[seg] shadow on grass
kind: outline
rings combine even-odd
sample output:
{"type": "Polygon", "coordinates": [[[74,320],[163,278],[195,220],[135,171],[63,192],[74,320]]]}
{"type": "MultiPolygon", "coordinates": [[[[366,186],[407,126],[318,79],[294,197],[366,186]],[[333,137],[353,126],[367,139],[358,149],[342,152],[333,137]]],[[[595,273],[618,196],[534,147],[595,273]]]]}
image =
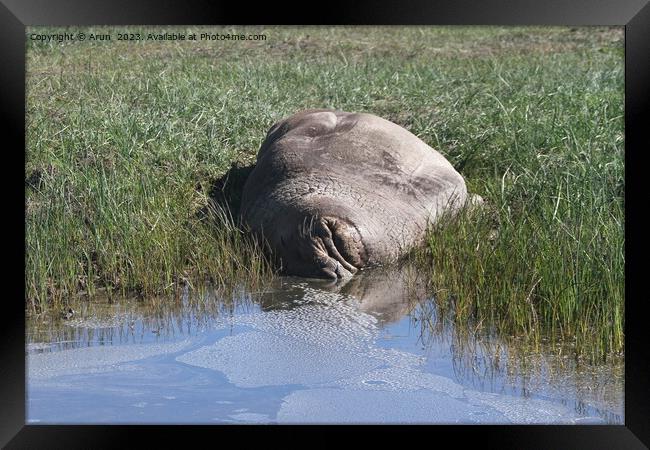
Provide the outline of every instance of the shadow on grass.
{"type": "Polygon", "coordinates": [[[240,215],[240,209],[244,185],[255,166],[254,164],[243,166],[236,161],[227,172],[221,177],[211,182],[208,194],[211,205],[201,208],[198,213],[201,219],[208,217],[207,207],[216,207],[225,211],[229,211],[236,225],[242,227],[240,215]]]}

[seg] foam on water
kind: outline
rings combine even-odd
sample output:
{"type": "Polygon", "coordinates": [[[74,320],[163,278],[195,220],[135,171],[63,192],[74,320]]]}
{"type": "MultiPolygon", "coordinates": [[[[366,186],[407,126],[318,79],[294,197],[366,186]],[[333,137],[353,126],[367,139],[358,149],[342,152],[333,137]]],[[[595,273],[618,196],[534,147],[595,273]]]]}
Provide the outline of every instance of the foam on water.
{"type": "Polygon", "coordinates": [[[232,324],[247,325],[264,332],[288,337],[321,347],[334,347],[338,350],[345,349],[350,350],[363,348],[374,339],[377,333],[377,319],[369,314],[361,313],[353,304],[353,299],[341,294],[320,291],[310,288],[304,288],[303,306],[297,308],[285,310],[279,310],[237,315],[230,318],[232,324]]]}
{"type": "Polygon", "coordinates": [[[359,310],[355,298],[305,287],[299,307],[266,311],[246,311],[223,318],[193,338],[174,343],[102,346],[28,355],[28,379],[30,386],[29,420],[56,423],[361,423],[573,423],[600,420],[576,412],[557,401],[477,391],[460,384],[450,377],[430,372],[424,356],[394,348],[383,348],[378,345],[380,330],[376,317],[359,310]]]}
{"type": "Polygon", "coordinates": [[[338,381],[334,385],[345,389],[368,390],[395,391],[403,392],[420,390],[424,389],[445,394],[453,398],[464,398],[465,388],[449,378],[420,371],[415,368],[411,368],[402,366],[391,366],[389,367],[369,371],[358,376],[338,381]]]}
{"type": "Polygon", "coordinates": [[[386,423],[437,423],[444,424],[490,422],[488,423],[508,422],[505,418],[496,411],[483,409],[449,397],[438,392],[425,390],[401,392],[393,390],[387,391],[365,391],[350,389],[311,389],[293,393],[286,397],[277,416],[277,422],[282,423],[340,423],[363,424],[386,423]]]}
{"type": "Polygon", "coordinates": [[[337,351],[332,348],[310,344],[295,338],[260,332],[247,332],[235,336],[223,338],[214,344],[177,357],[178,361],[223,372],[228,378],[230,382],[240,387],[252,387],[293,384],[314,385],[362,373],[381,365],[382,361],[348,351],[337,351]]]}
{"type": "MultiPolygon", "coordinates": [[[[491,393],[486,393],[473,391],[469,391],[465,393],[469,401],[473,404],[485,406],[492,408],[500,412],[510,423],[529,424],[541,423],[546,424],[573,424],[581,417],[571,411],[565,406],[560,404],[540,399],[525,398],[508,396],[491,393]]],[[[599,423],[599,419],[594,417],[582,418],[589,419],[599,423]]]]}
{"type": "Polygon", "coordinates": [[[118,346],[96,347],[81,348],[49,353],[31,353],[27,355],[27,367],[29,379],[34,381],[47,379],[59,376],[86,373],[99,373],[126,367],[130,369],[134,366],[120,366],[121,364],[158,355],[177,352],[189,345],[188,341],[175,342],[177,343],[118,346]]]}
{"type": "Polygon", "coordinates": [[[252,423],[269,423],[270,419],[268,415],[255,413],[247,413],[244,412],[235,414],[229,416],[237,422],[252,423]]]}

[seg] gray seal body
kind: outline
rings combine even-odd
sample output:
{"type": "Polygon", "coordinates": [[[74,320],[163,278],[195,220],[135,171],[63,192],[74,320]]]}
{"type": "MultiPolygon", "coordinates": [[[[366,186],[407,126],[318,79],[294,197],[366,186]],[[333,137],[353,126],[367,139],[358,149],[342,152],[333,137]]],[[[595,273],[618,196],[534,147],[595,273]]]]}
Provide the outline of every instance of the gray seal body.
{"type": "Polygon", "coordinates": [[[277,123],[270,129],[257,155],[257,163],[246,182],[242,196],[241,210],[242,218],[252,231],[265,239],[284,273],[306,277],[339,278],[352,274],[362,267],[393,262],[411,248],[422,243],[428,225],[434,223],[444,211],[456,211],[468,199],[464,179],[443,156],[407,130],[375,115],[328,110],[309,110],[300,112],[277,123]]]}

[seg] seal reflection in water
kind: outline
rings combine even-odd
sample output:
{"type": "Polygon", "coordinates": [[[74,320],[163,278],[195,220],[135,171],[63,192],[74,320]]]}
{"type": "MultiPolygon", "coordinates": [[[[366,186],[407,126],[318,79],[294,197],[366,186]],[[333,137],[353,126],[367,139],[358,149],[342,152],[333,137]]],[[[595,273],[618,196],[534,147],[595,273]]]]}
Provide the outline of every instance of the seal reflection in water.
{"type": "Polygon", "coordinates": [[[269,131],[257,155],[257,163],[247,180],[242,195],[241,216],[254,233],[264,239],[285,274],[312,277],[337,279],[351,275],[363,267],[394,262],[411,248],[423,242],[427,226],[435,221],[446,211],[455,211],[466,202],[467,192],[463,178],[443,156],[404,128],[374,115],[330,110],[311,110],[298,113],[275,124],[269,131]]]}
{"type": "Polygon", "coordinates": [[[322,292],[325,299],[328,295],[335,294],[344,296],[346,301],[357,310],[375,317],[380,325],[396,322],[411,312],[418,303],[423,301],[429,296],[425,278],[419,276],[415,267],[408,265],[387,268],[376,267],[363,271],[352,277],[347,277],[337,281],[315,280],[308,282],[295,278],[287,278],[278,280],[282,285],[268,292],[259,299],[263,311],[298,308],[304,305],[305,288],[311,288],[312,294],[314,290],[322,292]]]}

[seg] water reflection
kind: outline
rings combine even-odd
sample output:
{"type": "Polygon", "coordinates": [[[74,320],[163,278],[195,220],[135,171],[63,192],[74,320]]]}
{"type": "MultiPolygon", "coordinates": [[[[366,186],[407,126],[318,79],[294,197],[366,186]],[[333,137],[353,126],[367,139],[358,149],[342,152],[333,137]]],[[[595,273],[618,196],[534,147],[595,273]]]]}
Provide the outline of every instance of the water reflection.
{"type": "MultiPolygon", "coordinates": [[[[195,337],[210,336],[211,330],[226,330],[224,335],[236,335],[234,328],[251,326],[266,333],[258,336],[282,346],[284,342],[272,339],[299,336],[304,342],[308,333],[324,336],[316,344],[325,345],[336,354],[334,345],[355,346],[367,338],[389,352],[405,352],[423,360],[423,373],[411,371],[413,376],[435,375],[447,377],[478,392],[559,401],[581,416],[597,416],[607,423],[623,423],[623,361],[601,366],[587,366],[549,347],[531,348],[494,332],[478,332],[472,327],[459,327],[439,312],[433,295],[415,268],[406,265],[400,268],[376,268],[337,283],[288,277],[281,278],[257,292],[249,292],[242,288],[227,293],[209,290],[194,294],[186,290],[178,298],[147,301],[127,300],[111,303],[101,299],[73,306],[76,313],[68,319],[57,316],[29,317],[27,331],[28,353],[35,354],[78,348],[132,344],[171,343],[195,337]],[[378,334],[362,334],[367,330],[379,329],[378,334]],[[350,324],[357,326],[352,334],[348,333],[350,324]]],[[[382,378],[364,380],[359,381],[368,385],[385,383],[382,378]]],[[[219,340],[210,352],[224,352],[219,340]]],[[[311,373],[309,380],[323,380],[322,374],[311,373]]],[[[353,365],[352,360],[341,359],[338,366],[353,365]]],[[[258,341],[246,341],[246,345],[259,345],[258,341]]],[[[219,365],[221,372],[228,373],[228,369],[219,365]]],[[[334,395],[325,389],[323,395],[334,395]]]]}
{"type": "Polygon", "coordinates": [[[302,278],[286,277],[278,281],[281,284],[260,295],[259,300],[262,310],[284,309],[298,307],[304,304],[304,291],[306,287],[319,289],[323,291],[338,294],[345,297],[345,301],[355,305],[358,310],[373,316],[383,325],[398,321],[411,312],[416,305],[427,298],[427,292],[425,286],[425,280],[419,277],[415,268],[407,264],[399,268],[376,268],[364,271],[355,276],[334,282],[327,280],[310,280],[306,282],[302,278]]]}

